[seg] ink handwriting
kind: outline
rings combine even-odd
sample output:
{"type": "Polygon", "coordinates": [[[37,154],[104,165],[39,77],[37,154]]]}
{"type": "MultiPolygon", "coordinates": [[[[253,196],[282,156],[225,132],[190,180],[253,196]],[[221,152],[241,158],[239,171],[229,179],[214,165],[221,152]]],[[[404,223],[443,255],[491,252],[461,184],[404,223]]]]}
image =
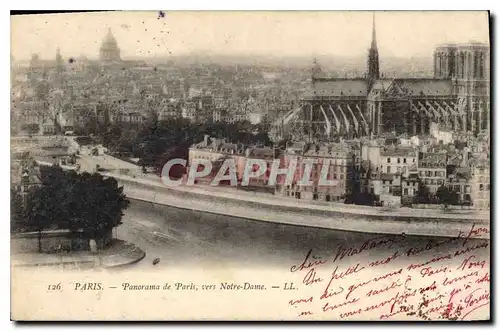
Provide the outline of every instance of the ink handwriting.
{"type": "Polygon", "coordinates": [[[441,319],[458,320],[471,319],[486,315],[480,309],[490,302],[489,243],[489,239],[482,239],[490,231],[486,228],[473,225],[469,231],[459,232],[456,237],[419,240],[406,236],[377,236],[364,240],[359,244],[338,244],[331,254],[309,249],[300,263],[292,265],[288,271],[300,278],[302,298],[289,300],[289,306],[307,305],[308,309],[304,309],[298,316],[327,314],[326,318],[353,319],[395,319],[402,318],[432,320],[441,319]]]}

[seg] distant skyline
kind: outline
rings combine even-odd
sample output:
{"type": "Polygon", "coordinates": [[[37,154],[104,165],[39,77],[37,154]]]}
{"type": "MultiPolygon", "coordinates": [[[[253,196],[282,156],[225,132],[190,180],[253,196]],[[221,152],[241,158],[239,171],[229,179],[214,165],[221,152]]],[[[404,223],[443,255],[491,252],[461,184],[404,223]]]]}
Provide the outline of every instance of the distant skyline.
{"type": "MultiPolygon", "coordinates": [[[[84,55],[90,58],[98,58],[100,45],[109,28],[111,28],[121,50],[122,58],[179,56],[190,53],[198,53],[210,55],[245,55],[321,57],[327,55],[352,57],[365,56],[371,42],[373,12],[295,11],[240,11],[198,12],[166,11],[164,17],[160,17],[157,12],[132,11],[128,12],[113,12],[11,16],[11,55],[17,60],[29,60],[34,52],[44,59],[54,59],[58,47],[64,58],[84,55]]],[[[386,12],[380,11],[375,14],[378,46],[380,57],[430,57],[436,45],[447,43],[489,42],[488,12],[386,12]]]]}

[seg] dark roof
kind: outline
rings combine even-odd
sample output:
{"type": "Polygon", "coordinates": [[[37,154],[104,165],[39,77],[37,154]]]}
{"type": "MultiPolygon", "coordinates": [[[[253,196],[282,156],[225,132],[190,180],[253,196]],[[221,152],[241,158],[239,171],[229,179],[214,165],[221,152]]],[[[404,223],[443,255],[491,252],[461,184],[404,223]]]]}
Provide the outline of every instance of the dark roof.
{"type": "Polygon", "coordinates": [[[455,170],[455,174],[457,179],[465,179],[467,180],[471,178],[471,172],[469,168],[460,167],[455,170]]]}
{"type": "Polygon", "coordinates": [[[446,154],[430,153],[424,153],[422,157],[419,161],[419,166],[424,166],[421,164],[425,163],[427,168],[428,167],[444,167],[446,164],[447,158],[446,154]]]}
{"type": "Polygon", "coordinates": [[[419,178],[417,174],[409,174],[408,178],[407,179],[407,180],[418,181],[419,178]]]}
{"type": "Polygon", "coordinates": [[[379,79],[375,81],[372,87],[373,90],[383,90],[385,91],[390,85],[392,81],[392,79],[379,79]]]}
{"type": "Polygon", "coordinates": [[[452,94],[452,80],[428,79],[396,79],[396,81],[403,89],[407,94],[415,96],[421,95],[430,96],[444,96],[452,94]]]}
{"type": "Polygon", "coordinates": [[[413,148],[409,148],[399,147],[400,148],[390,149],[386,149],[382,150],[380,155],[383,156],[392,156],[411,157],[409,158],[414,157],[416,156],[416,152],[413,148]]]}
{"type": "Polygon", "coordinates": [[[394,178],[394,174],[382,173],[381,172],[380,178],[383,180],[393,180],[394,178]]]}

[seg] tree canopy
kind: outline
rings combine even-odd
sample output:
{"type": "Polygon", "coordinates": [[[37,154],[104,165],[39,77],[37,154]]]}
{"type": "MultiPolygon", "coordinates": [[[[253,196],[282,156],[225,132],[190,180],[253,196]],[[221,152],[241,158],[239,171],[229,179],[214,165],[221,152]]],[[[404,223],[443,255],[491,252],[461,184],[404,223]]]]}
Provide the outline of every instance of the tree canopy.
{"type": "Polygon", "coordinates": [[[419,180],[418,183],[418,191],[416,196],[415,197],[417,203],[423,204],[430,203],[431,201],[430,195],[430,191],[428,187],[424,184],[422,180],[419,180]]]}
{"type": "Polygon", "coordinates": [[[102,134],[103,143],[112,153],[123,154],[139,158],[142,165],[155,167],[160,170],[168,159],[175,158],[188,158],[189,147],[203,140],[205,134],[215,138],[225,138],[232,143],[270,145],[271,143],[265,130],[261,129],[259,125],[253,125],[248,122],[242,122],[229,124],[220,122],[212,123],[193,123],[186,119],[180,118],[173,118],[165,120],[158,120],[154,118],[137,125],[111,125],[106,132],[102,134]]]}
{"type": "Polygon", "coordinates": [[[22,231],[27,228],[26,218],[25,217],[25,210],[23,206],[23,199],[20,193],[15,189],[11,187],[11,201],[10,199],[11,204],[10,208],[11,214],[11,231],[13,232],[18,231],[22,231]]]}
{"type": "Polygon", "coordinates": [[[448,188],[446,186],[442,185],[439,187],[438,188],[436,194],[436,196],[440,204],[443,204],[446,208],[449,204],[450,200],[450,192],[448,188]]]}
{"type": "Polygon", "coordinates": [[[438,188],[436,195],[440,204],[442,204],[446,207],[449,205],[458,205],[460,202],[460,198],[457,192],[454,191],[443,185],[438,188]]]}

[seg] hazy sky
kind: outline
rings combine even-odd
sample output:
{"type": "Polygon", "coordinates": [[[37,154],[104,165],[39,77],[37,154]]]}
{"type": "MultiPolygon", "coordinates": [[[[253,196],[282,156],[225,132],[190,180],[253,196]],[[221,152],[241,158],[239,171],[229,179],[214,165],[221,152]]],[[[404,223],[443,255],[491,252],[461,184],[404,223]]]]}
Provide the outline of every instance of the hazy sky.
{"type": "MultiPolygon", "coordinates": [[[[124,57],[180,55],[194,51],[217,54],[236,54],[294,55],[313,56],[323,54],[346,56],[364,56],[371,42],[372,12],[335,12],[331,11],[303,12],[284,11],[280,12],[260,12],[256,11],[242,12],[165,12],[165,18],[158,18],[158,12],[127,12],[37,15],[29,16],[11,16],[11,54],[17,59],[29,59],[32,53],[37,53],[44,59],[54,58],[57,46],[64,57],[77,56],[84,54],[91,58],[98,57],[100,43],[111,27],[124,57]]],[[[380,56],[431,56],[435,45],[450,42],[489,42],[488,12],[376,12],[377,38],[380,56]]]]}

